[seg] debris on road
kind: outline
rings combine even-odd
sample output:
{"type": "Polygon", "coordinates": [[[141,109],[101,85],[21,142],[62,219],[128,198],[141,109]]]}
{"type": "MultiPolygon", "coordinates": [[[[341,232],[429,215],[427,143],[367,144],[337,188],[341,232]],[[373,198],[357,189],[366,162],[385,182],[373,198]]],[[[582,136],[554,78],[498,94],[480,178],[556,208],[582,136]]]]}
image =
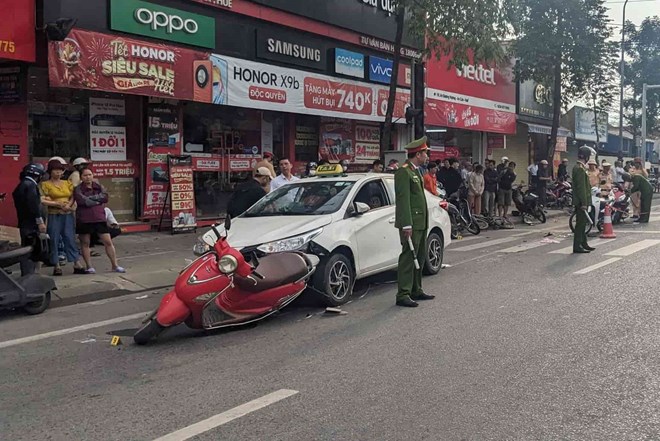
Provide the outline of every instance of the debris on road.
{"type": "Polygon", "coordinates": [[[327,307],[325,311],[325,315],[344,315],[348,314],[347,312],[342,310],[339,308],[331,307],[327,307]]]}
{"type": "Polygon", "coordinates": [[[148,298],[148,295],[142,295],[144,296],[139,296],[135,298],[135,299],[139,300],[148,298]]]}
{"type": "Polygon", "coordinates": [[[452,268],[452,265],[448,264],[442,264],[441,267],[441,269],[445,269],[452,268]]]}
{"type": "Polygon", "coordinates": [[[540,241],[541,244],[558,244],[561,242],[557,240],[548,237],[540,241]]]}

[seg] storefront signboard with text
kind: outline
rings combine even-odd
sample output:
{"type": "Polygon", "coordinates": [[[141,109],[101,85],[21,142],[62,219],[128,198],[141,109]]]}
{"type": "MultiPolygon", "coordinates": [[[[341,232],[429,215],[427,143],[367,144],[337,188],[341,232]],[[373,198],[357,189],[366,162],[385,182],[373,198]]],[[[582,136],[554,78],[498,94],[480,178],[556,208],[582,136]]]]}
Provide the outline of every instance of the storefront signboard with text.
{"type": "Polygon", "coordinates": [[[431,57],[427,65],[427,84],[425,108],[425,124],[430,125],[507,134],[514,134],[516,130],[516,90],[511,69],[507,67],[499,68],[482,63],[467,64],[460,69],[449,65],[451,55],[439,58],[431,57]]]}
{"type": "Polygon", "coordinates": [[[168,156],[169,170],[172,228],[173,232],[182,232],[195,230],[197,226],[196,217],[193,171],[193,162],[191,156],[168,156]]]}
{"type": "Polygon", "coordinates": [[[133,178],[138,176],[136,165],[131,161],[124,161],[118,162],[114,161],[110,162],[99,161],[91,163],[90,168],[92,169],[95,178],[133,178]]]}
{"type": "Polygon", "coordinates": [[[344,160],[357,164],[370,164],[380,157],[380,127],[375,125],[362,124],[348,119],[338,118],[322,118],[320,126],[320,139],[319,158],[331,162],[337,162],[344,160]]]}
{"type": "Polygon", "coordinates": [[[110,0],[110,29],[128,33],[142,35],[152,38],[171,41],[209,48],[215,48],[215,18],[192,13],[187,11],[171,8],[140,0],[110,0]]]}
{"type": "Polygon", "coordinates": [[[111,99],[97,98],[91,97],[89,103],[90,129],[91,161],[126,161],[126,136],[125,103],[123,99],[111,99]]]}
{"type": "MultiPolygon", "coordinates": [[[[264,110],[280,111],[339,118],[344,117],[368,121],[382,121],[387,103],[388,87],[244,60],[98,33],[74,30],[65,42],[49,42],[49,78],[52,86],[80,88],[178,99],[264,110]]],[[[394,117],[402,123],[409,94],[408,90],[398,89],[394,117]]]]}
{"type": "Polygon", "coordinates": [[[2,5],[2,23],[0,26],[0,59],[21,60],[19,61],[35,62],[36,47],[35,0],[3,0],[2,5]]]}

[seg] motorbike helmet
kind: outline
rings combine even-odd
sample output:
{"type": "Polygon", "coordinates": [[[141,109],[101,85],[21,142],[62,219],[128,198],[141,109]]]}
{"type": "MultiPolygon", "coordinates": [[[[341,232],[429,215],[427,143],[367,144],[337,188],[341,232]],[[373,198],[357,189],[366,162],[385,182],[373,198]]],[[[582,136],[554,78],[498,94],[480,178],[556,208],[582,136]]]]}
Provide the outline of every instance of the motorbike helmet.
{"type": "Polygon", "coordinates": [[[80,158],[76,158],[72,163],[73,166],[75,167],[89,164],[89,161],[82,157],[78,157],[80,158]]]}
{"type": "Polygon", "coordinates": [[[38,182],[43,176],[45,174],[45,170],[42,164],[36,163],[30,163],[23,168],[22,172],[22,176],[29,177],[33,179],[38,182]]]}
{"type": "Polygon", "coordinates": [[[67,165],[67,161],[61,157],[59,156],[55,156],[53,157],[52,157],[48,160],[49,164],[51,161],[57,161],[63,165],[67,165]]]}
{"type": "Polygon", "coordinates": [[[632,175],[629,173],[625,172],[621,174],[621,178],[622,178],[624,182],[632,182],[632,175]]]}
{"type": "Polygon", "coordinates": [[[348,160],[344,159],[340,161],[340,165],[342,166],[344,173],[347,173],[348,171],[349,164],[348,160]]]}
{"type": "Polygon", "coordinates": [[[581,159],[585,161],[589,161],[589,160],[593,155],[594,159],[597,155],[597,152],[592,148],[586,145],[584,145],[578,149],[578,159],[581,159]]]}
{"type": "Polygon", "coordinates": [[[312,161],[307,164],[307,175],[310,177],[312,177],[316,175],[316,170],[317,166],[318,166],[316,162],[312,161]]]}

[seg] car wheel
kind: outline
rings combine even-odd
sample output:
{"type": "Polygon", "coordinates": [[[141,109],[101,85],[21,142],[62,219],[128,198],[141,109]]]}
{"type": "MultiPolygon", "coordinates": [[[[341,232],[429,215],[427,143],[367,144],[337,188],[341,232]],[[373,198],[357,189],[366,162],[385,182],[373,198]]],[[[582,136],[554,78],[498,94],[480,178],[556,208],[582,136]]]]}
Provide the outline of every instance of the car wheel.
{"type": "Polygon", "coordinates": [[[355,279],[355,275],[351,260],[345,255],[341,253],[334,253],[330,257],[320,264],[314,276],[314,286],[322,301],[329,306],[338,306],[344,304],[350,299],[353,289],[355,279]]]}
{"type": "Polygon", "coordinates": [[[426,260],[424,264],[423,273],[426,275],[434,275],[438,273],[442,266],[444,254],[444,244],[442,238],[437,233],[433,232],[427,237],[427,251],[426,260]]]}

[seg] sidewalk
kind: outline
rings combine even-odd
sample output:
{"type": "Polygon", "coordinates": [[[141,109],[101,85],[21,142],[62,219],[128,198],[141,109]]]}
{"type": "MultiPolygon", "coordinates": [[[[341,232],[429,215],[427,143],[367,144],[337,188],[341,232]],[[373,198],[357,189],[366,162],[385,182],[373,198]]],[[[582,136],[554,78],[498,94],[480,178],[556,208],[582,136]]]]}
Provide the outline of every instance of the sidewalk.
{"type": "MultiPolygon", "coordinates": [[[[91,259],[98,274],[92,275],[72,275],[73,267],[70,263],[63,267],[64,276],[54,278],[58,289],[53,300],[53,306],[62,306],[124,295],[134,292],[151,291],[171,286],[180,272],[187,264],[186,259],[194,259],[192,248],[198,235],[203,231],[198,229],[198,233],[172,235],[168,233],[140,233],[118,236],[114,241],[119,262],[128,271],[124,274],[112,273],[110,264],[105,254],[103,246],[97,246],[92,249],[102,255],[91,259]]],[[[52,275],[52,268],[42,267],[41,274],[52,275]]]]}

